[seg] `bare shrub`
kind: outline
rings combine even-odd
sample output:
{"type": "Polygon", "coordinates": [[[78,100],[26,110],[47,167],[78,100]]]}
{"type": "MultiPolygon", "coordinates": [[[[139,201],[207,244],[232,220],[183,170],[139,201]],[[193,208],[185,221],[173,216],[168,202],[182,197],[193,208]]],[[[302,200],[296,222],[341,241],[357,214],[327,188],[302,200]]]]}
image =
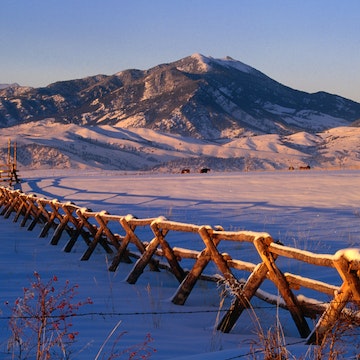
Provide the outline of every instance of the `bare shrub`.
{"type": "Polygon", "coordinates": [[[11,316],[9,324],[12,335],[8,343],[8,348],[12,353],[12,357],[20,359],[30,358],[38,360],[52,359],[56,358],[63,359],[69,359],[70,354],[69,347],[75,340],[78,334],[77,331],[72,330],[72,318],[81,306],[92,303],[90,298],[83,302],[73,302],[78,285],[70,285],[68,279],[63,287],[56,288],[58,280],[55,275],[48,282],[43,282],[39,274],[34,271],[34,281],[30,283],[29,287],[23,289],[23,296],[18,298],[11,309],[11,316]]]}

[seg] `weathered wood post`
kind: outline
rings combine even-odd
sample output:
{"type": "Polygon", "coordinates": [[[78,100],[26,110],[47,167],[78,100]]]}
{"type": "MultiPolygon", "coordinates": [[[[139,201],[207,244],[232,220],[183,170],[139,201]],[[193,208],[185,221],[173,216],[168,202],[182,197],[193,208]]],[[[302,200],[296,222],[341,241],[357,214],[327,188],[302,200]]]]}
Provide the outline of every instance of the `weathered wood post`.
{"type": "Polygon", "coordinates": [[[18,198],[20,203],[20,206],[18,206],[17,212],[13,220],[13,222],[17,222],[21,215],[24,215],[26,212],[26,200],[24,198],[23,193],[20,193],[18,198]]]}
{"type": "Polygon", "coordinates": [[[191,292],[203,271],[211,260],[211,255],[210,250],[206,247],[199,255],[194,265],[181,283],[176,293],[173,295],[172,302],[177,305],[183,305],[186,301],[191,292]]]}
{"type": "Polygon", "coordinates": [[[236,297],[232,304],[230,308],[222,319],[220,323],[218,324],[217,329],[225,333],[229,333],[235,325],[242,313],[245,309],[249,308],[251,299],[255,294],[257,290],[265,279],[268,272],[268,269],[265,263],[260,263],[250,275],[241,290],[236,293],[236,297]]]}
{"type": "Polygon", "coordinates": [[[36,195],[30,194],[32,195],[23,195],[24,201],[27,205],[26,207],[27,207],[23,218],[20,224],[21,227],[25,227],[27,220],[32,217],[35,218],[37,214],[38,209],[35,202],[36,200],[36,195]]]}
{"type": "Polygon", "coordinates": [[[269,250],[268,247],[273,239],[258,238],[254,240],[254,244],[261,258],[266,265],[268,269],[270,278],[275,285],[278,289],[283,299],[287,305],[290,313],[298,329],[299,333],[301,337],[306,338],[311,332],[308,324],[305,318],[300,305],[297,299],[292,292],[288,283],[287,282],[285,277],[275,264],[275,260],[272,254],[269,250]]]}
{"type": "Polygon", "coordinates": [[[181,266],[180,266],[178,261],[172,249],[168,243],[165,239],[166,234],[168,233],[168,229],[162,229],[160,224],[163,219],[158,219],[161,221],[154,220],[150,226],[152,230],[157,238],[167,260],[171,268],[173,273],[179,282],[181,283],[185,277],[185,273],[181,266]]]}
{"type": "Polygon", "coordinates": [[[358,252],[357,260],[349,259],[346,255],[346,251],[341,250],[336,253],[334,257],[334,265],[343,280],[343,283],[339,290],[335,292],[334,299],[331,301],[326,310],[322,315],[307,340],[307,344],[320,344],[322,341],[325,335],[336,323],[339,318],[342,311],[350,300],[353,300],[360,307],[360,272],[359,274],[360,266],[360,249],[352,249],[353,253],[358,252]],[[352,268],[352,260],[355,264],[352,268]]]}
{"type": "MultiPolygon", "coordinates": [[[[116,271],[117,268],[120,262],[125,256],[128,257],[126,253],[127,252],[127,248],[130,242],[134,244],[142,254],[146,251],[146,247],[137,236],[135,233],[137,226],[141,226],[150,225],[154,219],[138,219],[129,213],[128,215],[119,218],[119,222],[123,228],[126,234],[122,239],[120,245],[116,254],[113,259],[111,264],[109,267],[109,271],[116,271]]],[[[149,262],[152,271],[160,271],[155,261],[154,262],[152,258],[149,262]]]]}
{"type": "Polygon", "coordinates": [[[3,215],[4,215],[4,218],[9,218],[12,212],[15,211],[16,211],[18,203],[21,203],[20,198],[19,200],[20,191],[18,190],[14,191],[9,191],[9,192],[10,197],[9,206],[7,206],[6,210],[3,215]]]}
{"type": "MultiPolygon", "coordinates": [[[[48,201],[39,198],[38,203],[39,207],[42,211],[46,218],[47,216],[47,221],[44,226],[39,236],[40,237],[46,237],[50,229],[50,228],[54,226],[54,222],[57,217],[56,216],[56,212],[54,211],[48,211],[46,210],[46,206],[48,203],[48,201]]],[[[59,201],[55,199],[51,201],[51,203],[55,203],[59,201]]]]}
{"type": "MultiPolygon", "coordinates": [[[[146,266],[148,265],[156,251],[160,243],[160,242],[159,238],[155,235],[155,236],[149,243],[146,247],[145,251],[137,261],[126,279],[127,282],[131,284],[135,284],[139,277],[143,272],[146,266]]],[[[164,236],[167,234],[168,230],[162,230],[162,235],[164,236]]],[[[160,217],[161,221],[167,220],[163,217],[160,217]]],[[[156,222],[156,219],[152,221],[152,224],[155,220],[156,222]]]]}
{"type": "Polygon", "coordinates": [[[38,222],[41,221],[45,224],[47,223],[49,219],[49,215],[45,209],[45,212],[41,204],[41,199],[36,198],[34,204],[36,208],[36,212],[35,212],[33,220],[30,224],[28,228],[29,231],[32,231],[38,222]]]}
{"type": "Polygon", "coordinates": [[[83,224],[89,231],[93,238],[92,241],[89,238],[88,248],[85,252],[81,258],[82,261],[86,261],[90,258],[98,243],[102,246],[107,253],[113,254],[113,251],[106,242],[102,240],[103,229],[101,227],[99,228],[88,221],[88,216],[95,216],[95,213],[87,213],[86,209],[77,209],[76,212],[83,224]]]}

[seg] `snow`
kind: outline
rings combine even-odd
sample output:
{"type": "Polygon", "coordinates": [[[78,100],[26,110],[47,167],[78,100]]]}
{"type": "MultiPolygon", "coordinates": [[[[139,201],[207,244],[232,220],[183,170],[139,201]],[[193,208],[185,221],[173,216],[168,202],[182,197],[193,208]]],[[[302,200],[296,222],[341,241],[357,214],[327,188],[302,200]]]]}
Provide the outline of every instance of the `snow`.
{"type": "Polygon", "coordinates": [[[296,110],[293,108],[288,108],[281,106],[277,104],[273,104],[269,102],[266,102],[264,105],[264,109],[274,114],[279,114],[286,113],[290,115],[296,113],[296,110]]]}
{"type": "MultiPolygon", "coordinates": [[[[79,168],[113,170],[118,169],[134,170],[160,168],[164,172],[179,172],[182,167],[188,167],[197,172],[202,165],[208,167],[215,171],[224,170],[229,171],[245,169],[245,162],[248,170],[288,169],[291,164],[295,168],[309,164],[311,168],[334,169],[360,169],[360,151],[358,146],[360,138],[360,127],[340,127],[317,133],[300,132],[290,135],[266,134],[262,135],[242,134],[237,138],[208,141],[173,134],[169,134],[149,129],[127,127],[141,118],[132,118],[123,121],[122,126],[113,126],[107,125],[82,127],[74,124],[60,124],[50,119],[0,129],[0,158],[7,158],[7,143],[9,138],[18,145],[18,165],[20,169],[25,168],[79,168]],[[197,165],[190,166],[194,158],[198,159],[197,165]]],[[[170,123],[164,120],[164,124],[170,125],[183,120],[175,113],[170,123]]],[[[241,131],[234,129],[234,133],[241,131]]]]}
{"type": "MultiPolygon", "coordinates": [[[[194,54],[189,57],[195,61],[197,65],[197,69],[196,70],[200,72],[205,72],[209,70],[209,66],[210,66],[209,62],[209,58],[208,58],[201,54],[197,53],[194,54]]],[[[182,63],[177,66],[178,70],[186,72],[194,72],[195,70],[193,64],[182,61],[179,61],[182,63]]]]}
{"type": "MultiPolygon", "coordinates": [[[[343,255],[351,261],[360,259],[360,227],[359,215],[360,191],[360,171],[263,172],[192,174],[139,174],[134,172],[54,170],[42,171],[23,171],[19,174],[24,180],[21,186],[24,192],[64,202],[72,201],[78,206],[100,213],[105,210],[112,214],[124,215],[132,213],[139,218],[151,218],[163,216],[172,221],[201,225],[220,225],[226,230],[268,233],[285,245],[312,252],[343,255]]],[[[252,302],[257,318],[255,322],[252,311],[246,311],[229,335],[214,331],[215,320],[222,315],[219,290],[216,285],[200,281],[184,306],[173,305],[170,300],[179,285],[176,280],[168,271],[151,272],[147,268],[134,286],[124,281],[133,265],[122,263],[114,274],[107,271],[110,259],[99,246],[88,261],[79,261],[86,245],[78,241],[71,253],[62,253],[63,240],[56,246],[50,246],[48,238],[38,238],[41,229],[39,225],[31,232],[9,219],[0,218],[1,233],[0,264],[1,310],[0,333],[0,358],[12,358],[4,354],[9,333],[7,326],[8,309],[3,303],[12,302],[22,294],[22,287],[27,286],[35,269],[45,280],[56,275],[63,284],[68,278],[72,284],[79,284],[78,301],[91,297],[94,304],[81,309],[81,316],[74,318],[74,329],[80,332],[73,349],[73,359],[93,359],[111,330],[121,321],[117,333],[126,332],[120,339],[119,346],[125,348],[142,342],[148,332],[154,341],[150,345],[157,350],[152,359],[182,360],[248,358],[251,346],[259,347],[256,333],[261,325],[265,332],[275,324],[278,311],[286,338],[289,351],[299,357],[309,351],[299,336],[288,313],[255,298],[252,302]]],[[[295,273],[302,277],[339,286],[341,280],[335,269],[319,267],[313,268],[303,263],[287,260],[280,262],[282,271],[295,273]]],[[[256,263],[260,260],[251,243],[221,242],[221,252],[228,252],[233,258],[256,263]]],[[[172,246],[193,249],[195,256],[201,239],[177,233],[171,237],[172,246]]],[[[349,347],[349,357],[359,353],[359,337],[349,347]]],[[[306,298],[315,296],[303,292],[306,298]]],[[[212,266],[207,271],[217,271],[212,266]]]]}
{"type": "Polygon", "coordinates": [[[335,254],[335,258],[339,258],[343,257],[344,258],[348,261],[351,262],[355,261],[359,262],[360,260],[360,248],[352,248],[348,249],[344,249],[340,250],[335,254]]]}
{"type": "MultiPolygon", "coordinates": [[[[197,61],[199,67],[198,70],[204,71],[208,71],[212,64],[216,64],[230,68],[233,68],[242,72],[248,73],[257,71],[250,66],[243,63],[237,60],[235,60],[228,56],[222,59],[217,59],[210,56],[205,56],[199,53],[195,53],[190,57],[197,61]]],[[[185,71],[187,70],[183,65],[177,69],[185,71]]]]}
{"type": "Polygon", "coordinates": [[[288,117],[284,117],[284,120],[289,124],[300,125],[298,126],[304,127],[304,126],[308,129],[312,131],[321,131],[327,128],[332,128],[344,126],[348,125],[347,121],[341,118],[339,118],[326,114],[319,112],[315,112],[311,110],[301,110],[292,115],[288,117]]]}
{"type": "Polygon", "coordinates": [[[223,66],[230,67],[238,70],[242,72],[248,73],[255,72],[256,70],[250,66],[243,63],[237,60],[235,60],[230,57],[227,57],[223,59],[214,59],[212,60],[223,66]]]}
{"type": "Polygon", "coordinates": [[[306,132],[299,132],[288,136],[287,140],[297,144],[297,145],[308,146],[315,146],[319,143],[322,142],[322,138],[319,136],[315,134],[310,134],[306,132]]]}

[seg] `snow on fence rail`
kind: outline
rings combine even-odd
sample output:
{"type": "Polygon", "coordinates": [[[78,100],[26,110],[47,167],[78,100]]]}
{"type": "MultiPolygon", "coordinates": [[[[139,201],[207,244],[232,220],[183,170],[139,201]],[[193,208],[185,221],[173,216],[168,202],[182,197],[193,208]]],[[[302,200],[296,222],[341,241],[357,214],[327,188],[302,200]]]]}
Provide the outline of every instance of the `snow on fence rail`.
{"type": "Polygon", "coordinates": [[[38,223],[43,226],[39,237],[45,237],[52,231],[50,243],[56,246],[65,232],[67,241],[63,249],[69,253],[81,237],[87,247],[80,260],[89,260],[97,246],[101,246],[113,258],[108,271],[115,271],[122,261],[130,263],[133,256],[138,258],[127,277],[127,282],[134,285],[147,266],[152,270],[159,271],[164,265],[159,259],[167,261],[166,267],[172,272],[180,284],[172,299],[173,304],[184,305],[199,278],[211,278],[203,272],[211,261],[220,273],[214,277],[223,283],[233,296],[232,304],[218,325],[218,330],[229,332],[234,326],[244,310],[250,307],[250,301],[255,296],[273,304],[277,304],[289,311],[302,338],[307,338],[307,344],[320,343],[326,333],[342,315],[350,316],[356,324],[360,325],[360,249],[345,249],[333,254],[319,254],[290,247],[275,242],[269,234],[249,231],[226,231],[220,227],[215,228],[171,221],[163,217],[143,219],[139,219],[131,215],[122,216],[110,214],[106,211],[94,212],[88,209],[79,207],[70,202],[63,203],[55,199],[50,200],[0,186],[0,214],[6,218],[14,214],[14,223],[22,219],[20,224],[23,228],[29,221],[28,230],[33,230],[38,223]],[[295,274],[281,271],[278,258],[295,260],[310,265],[332,268],[341,276],[342,284],[338,286],[295,274]],[[232,258],[231,254],[219,252],[219,243],[228,241],[252,244],[261,260],[257,263],[232,258]],[[204,246],[202,250],[180,248],[170,245],[169,233],[195,234],[204,246]],[[293,294],[301,288],[306,288],[330,297],[330,303],[293,294]],[[259,288],[266,280],[270,280],[276,287],[282,298],[280,304],[278,297],[259,288]],[[151,239],[147,241],[140,240],[139,229],[147,229],[151,235],[151,239]],[[311,331],[305,317],[319,318],[315,326],[311,331]],[[192,261],[192,268],[188,271],[180,265],[181,259],[192,261]],[[235,276],[238,271],[251,273],[245,280],[235,276]],[[357,310],[351,309],[352,304],[356,304],[357,310]],[[114,229],[119,229],[123,234],[119,235],[114,229]]]}

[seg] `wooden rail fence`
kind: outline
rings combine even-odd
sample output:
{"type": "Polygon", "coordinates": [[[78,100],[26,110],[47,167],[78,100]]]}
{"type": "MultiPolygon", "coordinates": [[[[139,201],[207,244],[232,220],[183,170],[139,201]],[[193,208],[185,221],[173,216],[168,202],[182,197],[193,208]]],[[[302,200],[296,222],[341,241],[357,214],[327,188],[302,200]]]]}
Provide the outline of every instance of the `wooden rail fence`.
{"type": "Polygon", "coordinates": [[[122,216],[109,214],[105,211],[95,212],[85,208],[78,207],[74,203],[42,198],[5,187],[0,187],[0,214],[6,218],[13,216],[13,221],[17,222],[21,219],[20,226],[32,231],[38,223],[42,226],[40,237],[48,236],[51,229],[51,244],[56,246],[67,233],[64,252],[70,252],[79,239],[83,240],[86,248],[80,260],[89,260],[95,249],[99,246],[112,257],[109,271],[115,271],[121,262],[132,263],[131,258],[137,258],[127,278],[128,283],[135,284],[147,266],[152,270],[158,271],[165,266],[172,272],[180,284],[172,299],[173,304],[184,305],[199,278],[211,278],[203,272],[208,264],[212,263],[216,266],[218,274],[214,277],[223,283],[233,296],[232,304],[218,325],[218,330],[229,332],[234,326],[244,310],[250,307],[251,299],[256,296],[270,303],[279,305],[289,311],[301,337],[307,339],[307,344],[320,343],[326,333],[338,319],[345,315],[353,320],[357,326],[360,325],[360,249],[345,249],[333,254],[319,254],[290,247],[275,242],[269,234],[249,231],[226,231],[220,227],[201,226],[192,224],[170,221],[163,217],[139,219],[131,215],[122,216]],[[279,259],[292,259],[307,265],[331,268],[340,275],[341,285],[330,284],[295,274],[281,271],[279,259]],[[221,253],[219,249],[222,242],[250,243],[260,258],[258,263],[232,258],[231,254],[221,253]],[[172,246],[169,235],[174,233],[195,234],[203,245],[201,251],[172,246]],[[300,288],[305,288],[327,295],[330,301],[322,301],[295,294],[300,288]],[[278,297],[259,288],[267,279],[275,286],[282,299],[280,303],[278,297]],[[146,241],[139,239],[139,229],[147,229],[152,237],[146,241]],[[182,258],[191,261],[192,266],[189,271],[180,265],[182,258]],[[306,316],[317,320],[313,329],[309,327],[306,316]],[[236,276],[238,271],[250,273],[246,280],[236,276]],[[116,233],[114,229],[118,229],[121,234],[116,233]]]}
{"type": "Polygon", "coordinates": [[[8,141],[7,162],[5,163],[0,163],[0,184],[8,186],[12,186],[13,184],[21,182],[20,181],[18,176],[17,165],[17,149],[16,142],[12,144],[10,138],[8,141]]]}

